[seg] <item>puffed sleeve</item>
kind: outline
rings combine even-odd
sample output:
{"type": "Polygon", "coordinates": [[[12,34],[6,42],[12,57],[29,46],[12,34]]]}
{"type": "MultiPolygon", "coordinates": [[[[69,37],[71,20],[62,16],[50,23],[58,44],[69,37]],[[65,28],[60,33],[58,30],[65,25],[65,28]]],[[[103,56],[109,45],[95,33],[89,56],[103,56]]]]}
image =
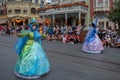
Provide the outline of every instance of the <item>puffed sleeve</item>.
{"type": "Polygon", "coordinates": [[[25,30],[21,31],[21,33],[17,36],[19,37],[23,37],[28,36],[29,32],[25,30]]]}

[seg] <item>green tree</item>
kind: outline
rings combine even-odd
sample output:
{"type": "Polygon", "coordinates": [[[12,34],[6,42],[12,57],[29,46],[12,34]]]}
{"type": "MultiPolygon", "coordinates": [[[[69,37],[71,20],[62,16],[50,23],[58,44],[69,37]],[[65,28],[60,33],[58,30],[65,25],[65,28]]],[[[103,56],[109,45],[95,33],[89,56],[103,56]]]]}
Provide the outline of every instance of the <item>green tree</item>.
{"type": "Polygon", "coordinates": [[[113,8],[111,9],[109,17],[110,19],[111,20],[116,23],[117,22],[119,26],[119,31],[120,29],[120,0],[117,0],[114,4],[113,8]]]}

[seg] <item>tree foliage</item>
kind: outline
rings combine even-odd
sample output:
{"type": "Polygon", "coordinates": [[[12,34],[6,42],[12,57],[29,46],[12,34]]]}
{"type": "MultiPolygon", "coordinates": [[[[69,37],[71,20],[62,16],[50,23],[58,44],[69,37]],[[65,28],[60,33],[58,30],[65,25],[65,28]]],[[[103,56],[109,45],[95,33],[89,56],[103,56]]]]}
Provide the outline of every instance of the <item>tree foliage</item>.
{"type": "Polygon", "coordinates": [[[109,17],[111,21],[112,20],[113,22],[117,22],[119,25],[120,28],[120,0],[119,0],[115,2],[113,8],[111,9],[109,17]]]}

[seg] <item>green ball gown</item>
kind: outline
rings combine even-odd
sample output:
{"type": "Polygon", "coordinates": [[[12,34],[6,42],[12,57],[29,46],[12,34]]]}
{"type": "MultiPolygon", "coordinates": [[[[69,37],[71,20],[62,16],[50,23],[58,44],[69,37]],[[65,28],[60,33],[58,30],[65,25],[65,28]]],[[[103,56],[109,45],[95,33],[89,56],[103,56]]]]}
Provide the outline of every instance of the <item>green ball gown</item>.
{"type": "Polygon", "coordinates": [[[24,37],[27,36],[28,38],[28,39],[21,51],[21,52],[18,57],[18,59],[16,63],[14,71],[15,71],[16,76],[21,77],[19,78],[29,79],[33,79],[38,78],[43,75],[49,72],[50,68],[50,65],[45,52],[44,51],[41,44],[38,42],[34,40],[34,32],[28,32],[26,33],[22,33],[18,36],[20,37],[24,37]]]}

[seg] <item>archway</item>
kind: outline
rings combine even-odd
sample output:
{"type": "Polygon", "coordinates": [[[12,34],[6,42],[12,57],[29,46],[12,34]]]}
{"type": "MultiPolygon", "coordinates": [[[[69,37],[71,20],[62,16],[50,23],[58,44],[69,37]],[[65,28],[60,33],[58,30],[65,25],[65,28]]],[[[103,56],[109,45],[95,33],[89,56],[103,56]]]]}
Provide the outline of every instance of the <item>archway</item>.
{"type": "Polygon", "coordinates": [[[36,8],[32,7],[34,8],[31,8],[31,14],[36,14],[36,8]]]}
{"type": "Polygon", "coordinates": [[[101,14],[96,14],[93,18],[93,20],[97,18],[98,18],[99,29],[102,30],[106,30],[104,29],[110,28],[109,23],[109,19],[108,15],[104,13],[99,13],[101,14]]]}

